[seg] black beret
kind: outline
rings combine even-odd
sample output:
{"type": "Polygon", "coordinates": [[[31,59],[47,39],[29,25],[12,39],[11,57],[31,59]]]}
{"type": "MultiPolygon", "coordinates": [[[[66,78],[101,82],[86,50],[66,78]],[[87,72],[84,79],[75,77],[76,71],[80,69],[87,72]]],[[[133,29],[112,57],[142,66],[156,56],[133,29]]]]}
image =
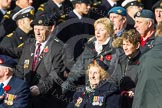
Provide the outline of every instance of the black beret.
{"type": "Polygon", "coordinates": [[[50,15],[46,14],[42,14],[41,16],[37,17],[31,22],[31,26],[38,25],[48,26],[52,26],[56,24],[55,16],[50,15]]]}
{"type": "Polygon", "coordinates": [[[22,9],[13,15],[12,19],[16,21],[19,19],[23,18],[27,18],[25,17],[32,19],[34,19],[34,9],[35,11],[34,7],[30,6],[29,7],[22,9]]]}
{"type": "Polygon", "coordinates": [[[2,55],[0,55],[0,66],[2,66],[11,67],[11,68],[16,66],[17,62],[12,58],[8,56],[2,55]]]}
{"type": "Polygon", "coordinates": [[[162,0],[157,1],[152,7],[152,11],[153,10],[157,8],[162,8],[162,0]]]}

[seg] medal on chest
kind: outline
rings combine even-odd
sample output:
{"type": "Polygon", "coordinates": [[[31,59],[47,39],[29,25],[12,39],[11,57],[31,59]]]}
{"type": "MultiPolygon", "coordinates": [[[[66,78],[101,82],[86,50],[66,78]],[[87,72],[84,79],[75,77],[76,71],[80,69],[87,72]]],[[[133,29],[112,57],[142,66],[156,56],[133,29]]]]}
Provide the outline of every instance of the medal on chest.
{"type": "Polygon", "coordinates": [[[103,105],[103,101],[104,97],[102,96],[94,96],[93,99],[92,105],[95,106],[102,106],[103,105]]]}

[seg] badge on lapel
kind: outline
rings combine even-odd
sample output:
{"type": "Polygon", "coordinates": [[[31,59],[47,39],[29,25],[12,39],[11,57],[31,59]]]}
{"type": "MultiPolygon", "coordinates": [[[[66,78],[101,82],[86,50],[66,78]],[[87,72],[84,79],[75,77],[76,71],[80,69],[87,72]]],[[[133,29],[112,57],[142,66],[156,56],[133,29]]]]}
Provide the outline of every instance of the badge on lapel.
{"type": "Polygon", "coordinates": [[[102,106],[103,105],[103,101],[104,97],[102,96],[94,96],[93,99],[92,105],[94,106],[99,105],[97,106],[102,106]]]}
{"type": "Polygon", "coordinates": [[[29,63],[30,63],[29,59],[26,59],[24,62],[24,69],[27,68],[29,68],[29,63]]]}
{"type": "Polygon", "coordinates": [[[83,100],[80,96],[77,100],[77,102],[75,104],[76,107],[80,107],[80,103],[81,104],[83,100]]]}

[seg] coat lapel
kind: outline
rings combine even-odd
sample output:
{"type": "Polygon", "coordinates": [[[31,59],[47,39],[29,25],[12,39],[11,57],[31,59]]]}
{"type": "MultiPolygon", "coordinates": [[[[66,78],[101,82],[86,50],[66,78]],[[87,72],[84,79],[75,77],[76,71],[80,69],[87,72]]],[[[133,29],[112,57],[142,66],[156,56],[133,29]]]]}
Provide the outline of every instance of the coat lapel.
{"type": "Polygon", "coordinates": [[[37,69],[40,64],[42,60],[46,55],[48,52],[49,48],[47,47],[49,46],[48,43],[49,43],[48,41],[41,53],[39,57],[39,60],[36,65],[35,69],[37,69]]]}

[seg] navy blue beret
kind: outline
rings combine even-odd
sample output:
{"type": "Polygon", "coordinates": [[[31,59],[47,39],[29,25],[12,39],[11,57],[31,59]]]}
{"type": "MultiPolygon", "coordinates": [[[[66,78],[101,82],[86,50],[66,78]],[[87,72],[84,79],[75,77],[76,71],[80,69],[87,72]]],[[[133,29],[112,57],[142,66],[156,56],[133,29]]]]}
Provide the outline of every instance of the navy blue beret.
{"type": "Polygon", "coordinates": [[[134,18],[138,17],[147,18],[154,19],[154,13],[150,10],[144,9],[138,12],[134,15],[134,18]]]}
{"type": "Polygon", "coordinates": [[[8,56],[2,55],[0,55],[0,66],[2,66],[11,67],[11,68],[16,66],[17,62],[12,58],[8,56]]]}

